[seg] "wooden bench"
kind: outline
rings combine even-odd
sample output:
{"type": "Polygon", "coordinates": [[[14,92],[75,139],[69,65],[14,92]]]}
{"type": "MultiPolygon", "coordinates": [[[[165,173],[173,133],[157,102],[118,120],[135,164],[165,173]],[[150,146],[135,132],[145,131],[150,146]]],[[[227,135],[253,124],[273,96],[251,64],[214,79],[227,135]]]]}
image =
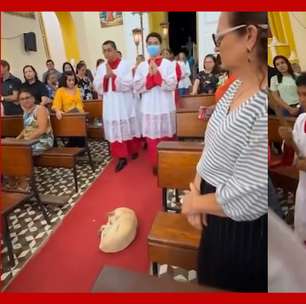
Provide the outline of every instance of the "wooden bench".
{"type": "Polygon", "coordinates": [[[167,277],[160,278],[143,273],[131,271],[126,269],[105,265],[96,280],[92,289],[92,293],[109,292],[145,292],[149,293],[154,292],[222,292],[222,291],[214,288],[189,282],[179,282],[167,277]]]}
{"type": "Polygon", "coordinates": [[[86,119],[87,113],[64,113],[62,119],[58,120],[55,115],[51,115],[51,122],[55,139],[57,137],[63,138],[68,137],[83,137],[85,140],[85,147],[58,147],[52,148],[46,151],[42,154],[36,157],[34,161],[36,166],[47,167],[53,167],[55,168],[60,167],[72,169],[73,171],[76,192],[78,192],[78,187],[76,166],[77,158],[81,153],[86,152],[88,156],[89,163],[94,173],[94,167],[91,156],[87,140],[86,119]]]}
{"type": "Polygon", "coordinates": [[[268,118],[268,135],[269,143],[280,143],[283,141],[279,134],[279,126],[280,128],[283,124],[284,123],[288,126],[292,128],[293,128],[296,118],[285,118],[284,117],[283,122],[276,116],[274,116],[270,115],[268,118]]]}
{"type": "Polygon", "coordinates": [[[299,176],[299,172],[296,167],[292,166],[278,166],[280,167],[270,168],[269,173],[275,187],[281,187],[287,191],[292,193],[295,195],[296,190],[298,185],[299,176]]]}
{"type": "Polygon", "coordinates": [[[202,120],[198,119],[198,110],[188,109],[177,109],[176,114],[177,135],[178,139],[193,138],[199,138],[203,139],[208,122],[208,120],[202,120]]]}
{"type": "Polygon", "coordinates": [[[1,137],[16,137],[20,134],[23,129],[23,116],[21,115],[11,115],[9,116],[5,116],[1,117],[1,137]]]}
{"type": "Polygon", "coordinates": [[[189,189],[189,183],[193,181],[196,174],[196,166],[201,156],[204,145],[203,143],[193,142],[184,142],[172,141],[166,142],[167,141],[159,143],[158,147],[158,186],[162,188],[163,196],[162,201],[164,210],[168,210],[171,208],[167,208],[167,189],[171,188],[183,190],[189,189]]]}
{"type": "Polygon", "coordinates": [[[2,173],[4,176],[20,178],[21,177],[25,178],[26,177],[30,179],[31,192],[26,194],[11,192],[2,192],[1,213],[3,217],[4,233],[4,241],[8,249],[8,253],[11,266],[13,267],[15,264],[12,245],[10,237],[8,218],[9,213],[22,203],[24,202],[33,196],[35,197],[42,211],[44,217],[48,224],[51,224],[46,209],[42,203],[36,187],[33,165],[32,150],[31,145],[37,142],[36,140],[28,141],[23,140],[21,141],[1,140],[2,152],[2,173]]]}
{"type": "Polygon", "coordinates": [[[104,138],[104,131],[102,126],[103,108],[103,101],[101,100],[87,100],[89,101],[84,101],[84,111],[88,113],[88,121],[87,128],[88,136],[89,138],[93,138],[98,140],[104,138]],[[98,126],[96,123],[97,121],[99,124],[98,126]]]}
{"type": "Polygon", "coordinates": [[[164,264],[176,266],[189,270],[197,270],[197,263],[198,249],[201,236],[201,232],[192,227],[188,222],[185,216],[181,214],[163,212],[159,212],[155,218],[150,232],[148,238],[148,248],[150,261],[152,262],[154,275],[158,275],[158,264],[164,264]]]}
{"type": "Polygon", "coordinates": [[[202,94],[204,95],[200,95],[190,96],[192,95],[185,96],[181,96],[180,99],[180,108],[190,109],[197,110],[201,107],[199,106],[210,106],[215,104],[215,97],[214,95],[210,95],[202,94]]]}

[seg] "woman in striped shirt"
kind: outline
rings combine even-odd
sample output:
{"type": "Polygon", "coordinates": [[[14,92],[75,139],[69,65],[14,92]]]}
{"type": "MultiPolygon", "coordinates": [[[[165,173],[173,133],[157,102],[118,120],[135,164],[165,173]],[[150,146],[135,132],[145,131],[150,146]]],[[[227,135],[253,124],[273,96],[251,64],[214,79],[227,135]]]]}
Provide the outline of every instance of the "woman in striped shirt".
{"type": "Polygon", "coordinates": [[[199,283],[211,285],[228,290],[243,291],[267,291],[267,217],[268,201],[267,197],[268,187],[267,164],[267,62],[267,14],[259,12],[221,13],[218,26],[218,33],[213,38],[225,66],[237,78],[220,100],[209,122],[205,137],[205,145],[202,156],[197,167],[197,173],[194,183],[190,184],[190,191],[184,196],[182,211],[192,225],[200,229],[204,226],[199,250],[198,269],[198,277],[199,283]]]}

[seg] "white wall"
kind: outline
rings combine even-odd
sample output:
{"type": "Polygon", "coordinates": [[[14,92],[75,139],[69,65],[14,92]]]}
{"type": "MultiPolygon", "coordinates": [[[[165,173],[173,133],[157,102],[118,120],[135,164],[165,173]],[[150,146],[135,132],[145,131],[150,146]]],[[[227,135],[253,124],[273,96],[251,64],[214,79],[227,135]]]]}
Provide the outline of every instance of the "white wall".
{"type": "Polygon", "coordinates": [[[214,44],[212,38],[212,34],[216,32],[217,28],[218,19],[220,14],[220,12],[197,12],[197,41],[198,53],[199,65],[199,69],[202,70],[202,64],[205,56],[210,53],[215,53],[214,50],[214,44]]]}
{"type": "Polygon", "coordinates": [[[125,43],[124,36],[123,25],[105,28],[101,28],[99,18],[99,12],[73,12],[72,15],[75,25],[77,33],[78,42],[80,47],[80,53],[81,59],[85,60],[87,64],[90,69],[95,70],[95,66],[97,58],[103,58],[102,49],[102,43],[106,40],[113,40],[116,44],[118,49],[122,52],[123,56],[125,56],[127,47],[125,43]]]}
{"type": "MultiPolygon", "coordinates": [[[[133,38],[132,30],[136,28],[140,28],[140,18],[138,14],[133,14],[130,12],[124,12],[123,14],[124,34],[124,38],[126,49],[125,56],[126,58],[134,63],[137,55],[137,52],[135,44],[133,38]]],[[[145,39],[146,37],[149,33],[149,23],[148,14],[144,12],[143,16],[144,40],[144,45],[145,57],[147,57],[147,53],[145,45],[145,39]]],[[[140,42],[139,47],[139,54],[143,53],[142,52],[142,45],[140,42]]]]}
{"type": "Polygon", "coordinates": [[[39,24],[37,19],[32,19],[13,15],[1,12],[1,58],[7,60],[11,66],[11,72],[22,80],[24,80],[22,70],[23,66],[29,64],[33,65],[36,69],[40,77],[46,68],[45,65],[46,57],[39,24]],[[24,47],[24,42],[22,33],[33,32],[36,34],[37,52],[25,52],[24,47]],[[14,39],[15,36],[19,36],[14,39]],[[5,39],[7,38],[12,38],[12,39],[5,39]]]}
{"type": "Polygon", "coordinates": [[[306,47],[305,43],[306,33],[306,12],[289,12],[290,19],[291,21],[292,29],[295,41],[297,52],[297,56],[301,67],[305,72],[306,68],[306,47]]]}
{"type": "Polygon", "coordinates": [[[63,62],[67,61],[66,60],[66,56],[65,51],[62,34],[58,19],[55,13],[53,12],[43,12],[42,14],[47,38],[50,55],[50,58],[54,61],[56,69],[60,71],[61,71],[63,62]]]}

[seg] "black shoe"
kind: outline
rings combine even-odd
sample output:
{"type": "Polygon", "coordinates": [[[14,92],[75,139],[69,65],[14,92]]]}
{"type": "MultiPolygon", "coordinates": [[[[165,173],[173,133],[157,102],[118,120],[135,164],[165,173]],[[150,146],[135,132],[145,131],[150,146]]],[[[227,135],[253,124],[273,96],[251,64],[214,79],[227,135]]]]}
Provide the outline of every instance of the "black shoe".
{"type": "Polygon", "coordinates": [[[138,158],[138,153],[133,153],[131,157],[132,160],[134,160],[138,158]]]}
{"type": "Polygon", "coordinates": [[[115,171],[116,172],[118,172],[122,170],[127,164],[127,159],[125,158],[120,158],[116,166],[115,171]]]}

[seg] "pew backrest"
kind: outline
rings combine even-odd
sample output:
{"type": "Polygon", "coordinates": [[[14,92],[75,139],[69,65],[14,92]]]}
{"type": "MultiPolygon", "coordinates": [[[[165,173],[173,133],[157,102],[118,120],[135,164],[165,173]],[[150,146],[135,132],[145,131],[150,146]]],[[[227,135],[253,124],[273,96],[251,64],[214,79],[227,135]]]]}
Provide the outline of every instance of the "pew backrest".
{"type": "Polygon", "coordinates": [[[9,116],[5,116],[1,117],[1,137],[16,137],[20,134],[23,129],[23,116],[21,115],[11,115],[9,116]]]}
{"type": "Polygon", "coordinates": [[[32,151],[31,144],[22,144],[24,141],[13,143],[6,143],[3,141],[1,141],[2,151],[2,174],[6,176],[23,177],[31,177],[33,174],[33,166],[32,151]]]}
{"type": "Polygon", "coordinates": [[[61,120],[58,120],[54,114],[53,113],[50,117],[53,131],[55,137],[87,137],[86,122],[87,113],[64,113],[61,120]]]}
{"type": "Polygon", "coordinates": [[[181,96],[180,99],[180,108],[191,109],[197,110],[201,107],[199,106],[210,106],[215,104],[215,96],[213,95],[197,95],[193,96],[190,95],[186,96],[181,96]]]}
{"type": "Polygon", "coordinates": [[[101,120],[103,115],[103,101],[101,100],[87,100],[89,101],[84,101],[84,112],[87,112],[89,120],[97,119],[101,120]]]}
{"type": "Polygon", "coordinates": [[[176,114],[177,136],[179,138],[204,138],[204,134],[207,126],[208,120],[206,120],[198,119],[198,110],[184,109],[177,109],[176,114]]]}
{"type": "Polygon", "coordinates": [[[162,188],[166,188],[183,189],[181,190],[189,189],[189,183],[193,181],[196,173],[196,166],[201,156],[203,148],[203,143],[193,142],[175,142],[161,142],[158,146],[158,186],[162,188]]]}

